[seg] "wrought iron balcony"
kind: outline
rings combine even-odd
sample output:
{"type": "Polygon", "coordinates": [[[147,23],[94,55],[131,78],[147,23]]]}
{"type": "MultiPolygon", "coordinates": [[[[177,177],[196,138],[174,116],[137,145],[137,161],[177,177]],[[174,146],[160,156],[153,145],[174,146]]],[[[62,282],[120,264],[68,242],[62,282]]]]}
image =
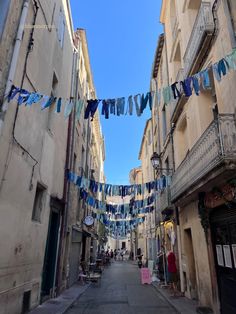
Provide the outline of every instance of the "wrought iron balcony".
{"type": "Polygon", "coordinates": [[[162,222],[162,214],[161,216],[162,211],[166,209],[171,207],[170,194],[170,187],[168,187],[160,193],[157,198],[156,205],[157,210],[156,213],[156,221],[158,224],[161,220],[162,222]]]}
{"type": "Polygon", "coordinates": [[[214,23],[211,8],[211,1],[202,1],[199,11],[194,24],[193,28],[186,50],[184,57],[184,76],[187,77],[194,65],[197,61],[197,57],[200,56],[200,52],[206,48],[207,44],[211,37],[213,33],[214,29],[214,23]]]}
{"type": "Polygon", "coordinates": [[[160,208],[161,212],[167,208],[170,207],[170,189],[168,186],[160,195],[160,208]]]}
{"type": "Polygon", "coordinates": [[[226,161],[231,162],[236,162],[236,127],[235,116],[232,114],[220,114],[218,120],[214,120],[209,126],[189,152],[187,156],[176,170],[172,178],[171,189],[171,200],[173,201],[177,199],[180,195],[188,190],[198,183],[205,176],[221,165],[225,164],[226,161]]]}

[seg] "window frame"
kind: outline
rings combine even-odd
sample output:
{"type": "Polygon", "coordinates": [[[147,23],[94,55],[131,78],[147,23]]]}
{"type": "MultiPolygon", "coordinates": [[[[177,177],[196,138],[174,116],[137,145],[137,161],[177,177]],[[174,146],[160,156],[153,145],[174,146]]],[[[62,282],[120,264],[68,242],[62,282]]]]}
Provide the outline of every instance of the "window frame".
{"type": "Polygon", "coordinates": [[[44,201],[46,188],[41,184],[38,181],[36,188],[34,199],[34,202],[33,207],[31,220],[34,222],[41,223],[42,213],[44,206],[44,201]]]}

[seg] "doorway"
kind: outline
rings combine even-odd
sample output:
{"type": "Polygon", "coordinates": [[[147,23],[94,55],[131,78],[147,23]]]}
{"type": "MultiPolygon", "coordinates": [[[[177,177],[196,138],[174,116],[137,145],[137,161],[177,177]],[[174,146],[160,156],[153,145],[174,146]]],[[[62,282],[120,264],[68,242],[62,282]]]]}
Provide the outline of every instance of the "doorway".
{"type": "Polygon", "coordinates": [[[189,290],[190,296],[193,299],[197,299],[197,295],[196,278],[196,273],[195,262],[193,246],[192,237],[192,233],[190,227],[189,229],[185,229],[184,236],[184,240],[185,250],[187,258],[188,268],[188,279],[189,283],[187,289],[189,290]]]}
{"type": "Polygon", "coordinates": [[[211,216],[211,222],[212,242],[214,254],[216,271],[217,275],[218,285],[219,294],[221,306],[221,314],[228,314],[235,313],[236,309],[236,300],[235,296],[236,286],[236,207],[230,209],[225,206],[214,210],[211,216]]]}
{"type": "Polygon", "coordinates": [[[52,296],[52,292],[54,284],[56,268],[56,258],[57,254],[58,242],[60,223],[60,212],[51,207],[51,211],[49,221],[48,233],[45,253],[43,271],[42,277],[41,296],[41,302],[43,302],[52,296]]]}

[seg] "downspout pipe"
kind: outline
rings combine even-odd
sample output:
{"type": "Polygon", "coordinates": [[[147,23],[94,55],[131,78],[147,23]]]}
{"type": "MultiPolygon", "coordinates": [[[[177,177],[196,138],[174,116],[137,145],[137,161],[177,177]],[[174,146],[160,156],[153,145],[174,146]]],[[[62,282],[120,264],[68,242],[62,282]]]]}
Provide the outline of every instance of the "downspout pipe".
{"type": "Polygon", "coordinates": [[[23,37],[26,20],[29,8],[29,0],[25,0],[22,10],[21,16],[18,29],[14,47],[9,71],[4,96],[4,101],[1,109],[0,110],[0,136],[1,136],[3,128],[3,124],[5,115],[8,108],[8,102],[6,98],[6,97],[9,93],[15,76],[21,45],[23,37]]]}

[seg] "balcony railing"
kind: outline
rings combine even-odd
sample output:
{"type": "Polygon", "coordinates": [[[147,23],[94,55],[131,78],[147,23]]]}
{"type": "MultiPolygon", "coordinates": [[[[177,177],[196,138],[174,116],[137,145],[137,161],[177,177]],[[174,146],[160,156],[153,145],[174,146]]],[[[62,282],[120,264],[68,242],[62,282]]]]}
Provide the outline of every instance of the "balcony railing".
{"type": "Polygon", "coordinates": [[[161,192],[159,196],[160,200],[160,210],[161,212],[170,206],[170,189],[168,186],[166,189],[161,192]]]}
{"type": "Polygon", "coordinates": [[[183,193],[193,186],[206,175],[225,160],[229,160],[236,161],[236,122],[233,114],[220,114],[218,120],[213,121],[199,139],[190,151],[184,160],[177,169],[172,178],[171,189],[171,199],[172,201],[178,198],[183,193]]]}
{"type": "Polygon", "coordinates": [[[213,33],[214,29],[214,23],[211,8],[211,2],[209,1],[203,1],[201,4],[196,20],[194,24],[193,28],[186,50],[184,57],[184,74],[186,78],[194,64],[197,54],[198,54],[202,44],[207,35],[211,35],[213,33]]]}

